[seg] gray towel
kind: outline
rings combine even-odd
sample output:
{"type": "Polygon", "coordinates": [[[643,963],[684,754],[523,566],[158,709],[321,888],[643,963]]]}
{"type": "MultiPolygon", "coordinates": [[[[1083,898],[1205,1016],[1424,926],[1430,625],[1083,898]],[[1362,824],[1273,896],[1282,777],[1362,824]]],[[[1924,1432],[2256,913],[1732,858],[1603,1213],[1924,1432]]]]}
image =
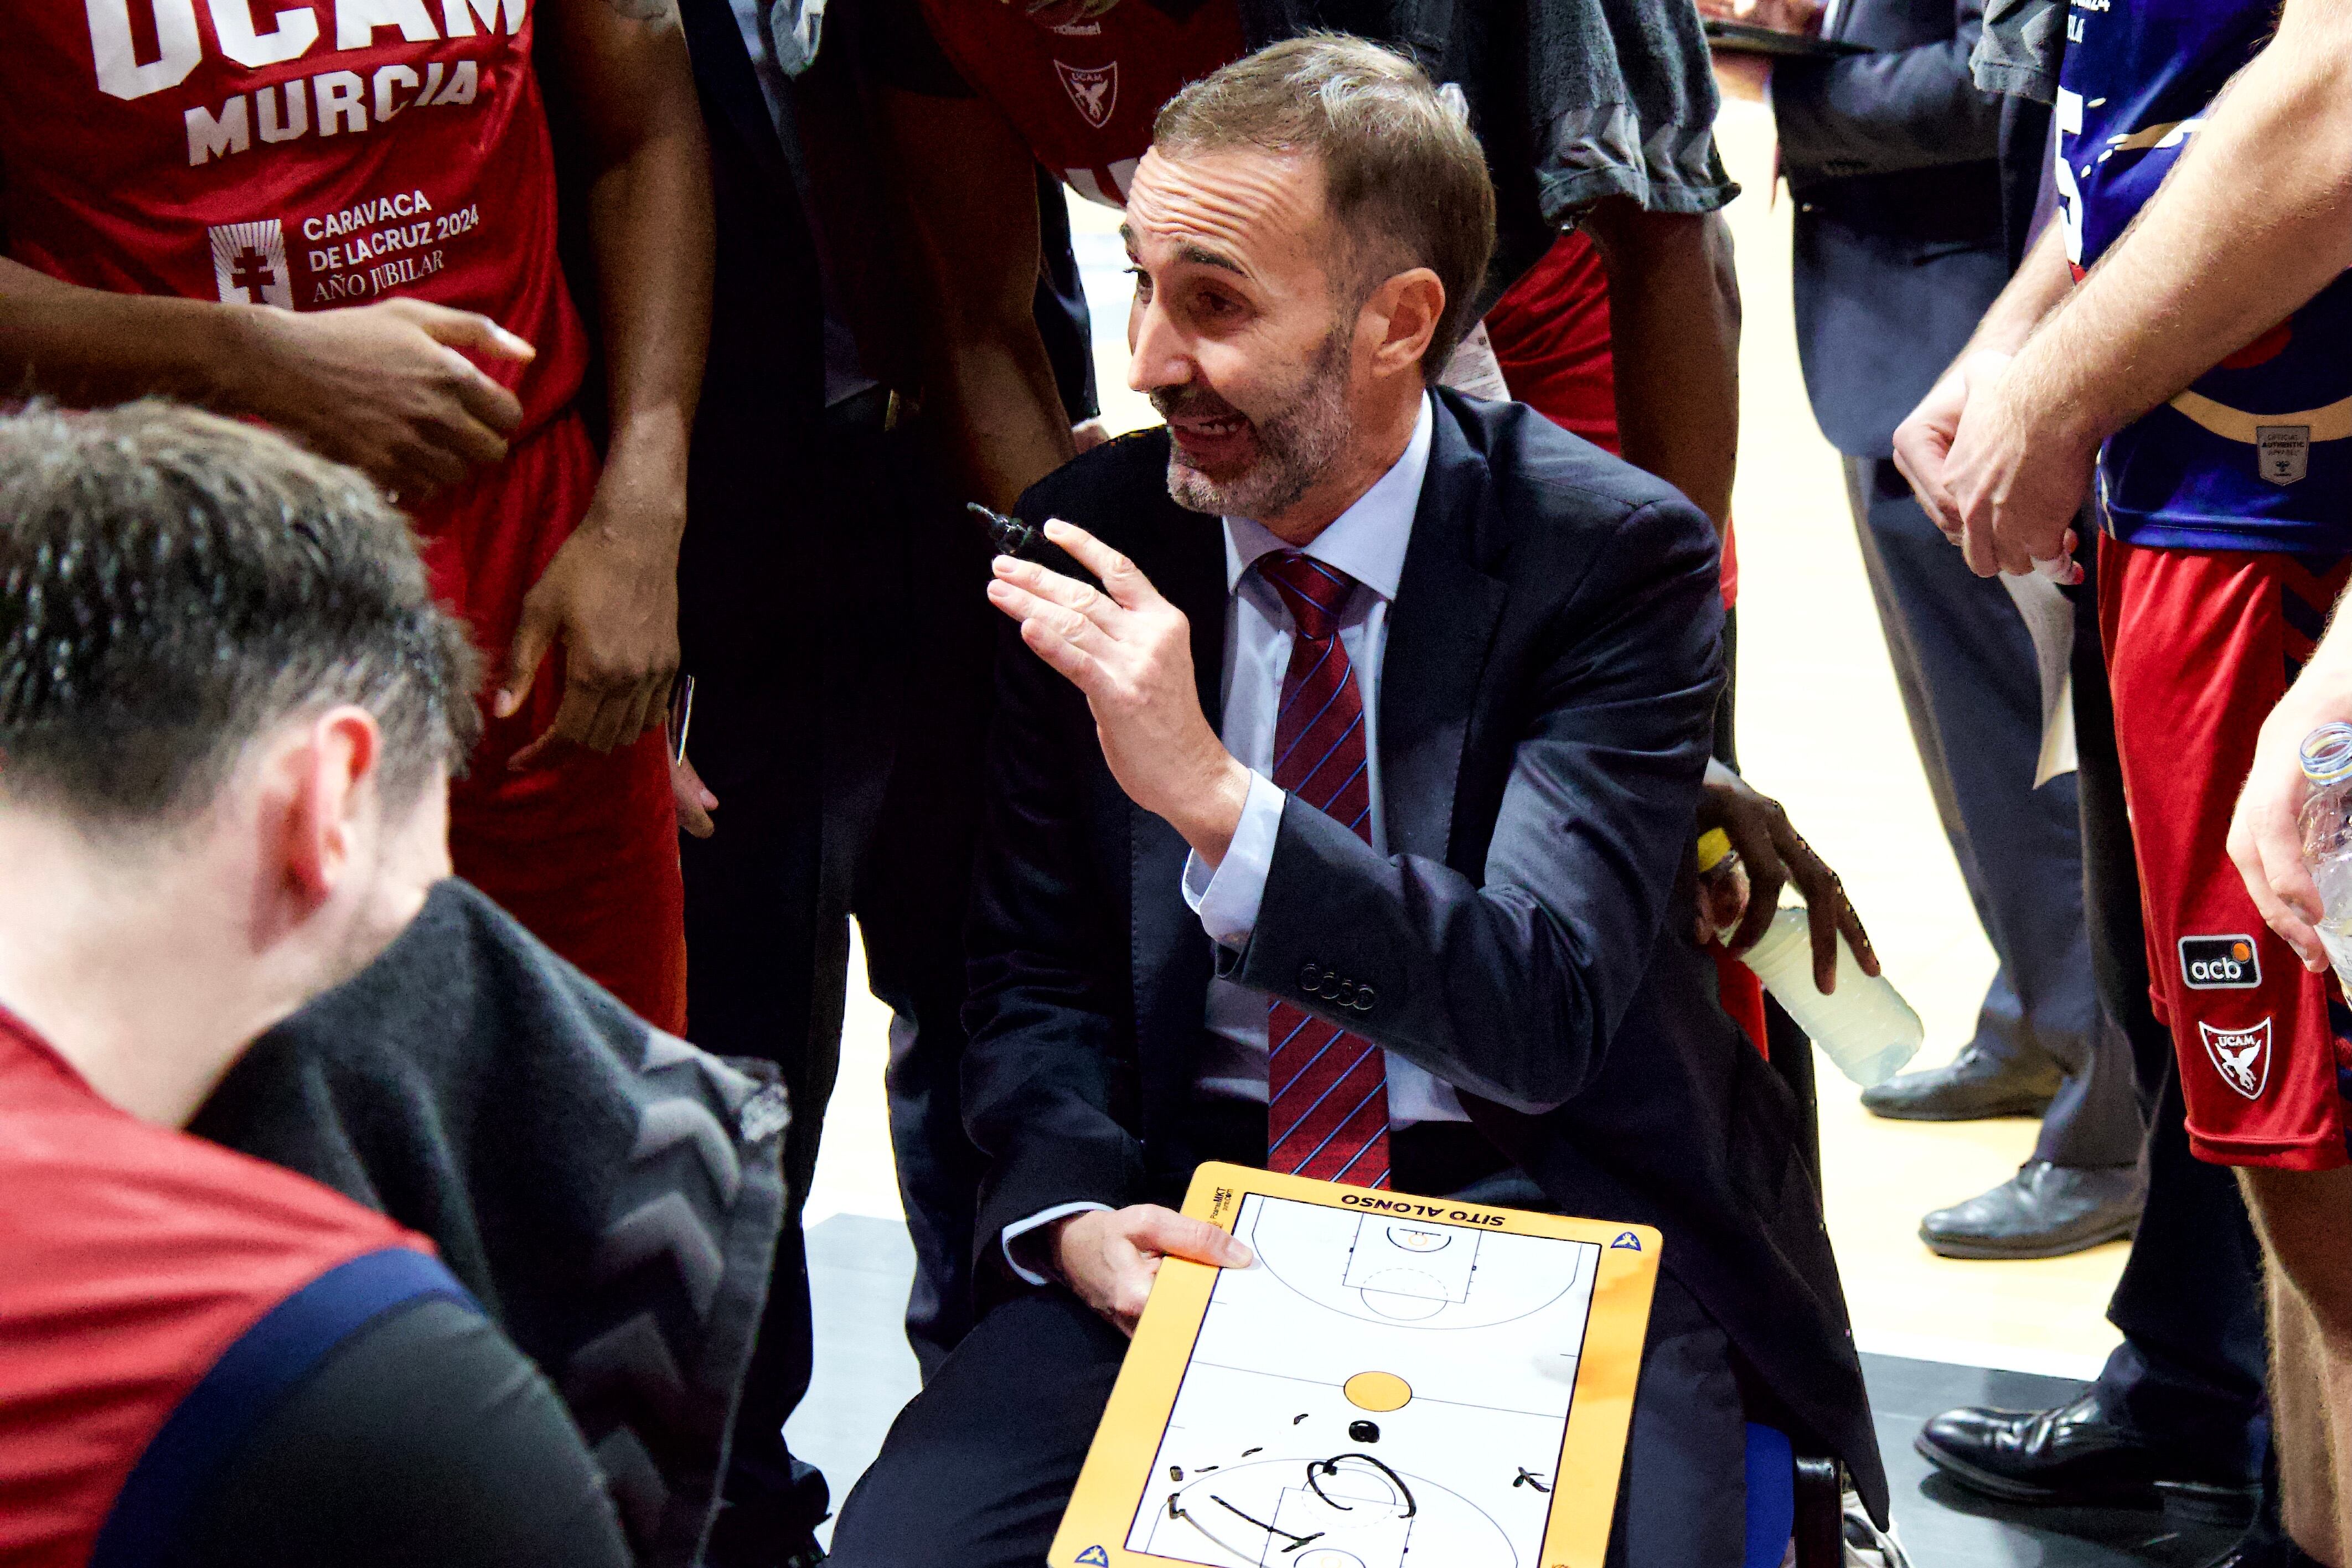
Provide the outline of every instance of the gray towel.
{"type": "Polygon", "coordinates": [[[368,969],[268,1032],[236,1067],[190,1126],[198,1134],[305,1174],[431,1238],[449,1268],[562,1393],[605,1473],[641,1563],[690,1568],[716,1511],[733,1412],[760,1318],[784,1198],[779,1151],[787,1117],[782,1087],[694,1049],[648,1027],[467,883],[439,884],[418,918],[368,969]]]}

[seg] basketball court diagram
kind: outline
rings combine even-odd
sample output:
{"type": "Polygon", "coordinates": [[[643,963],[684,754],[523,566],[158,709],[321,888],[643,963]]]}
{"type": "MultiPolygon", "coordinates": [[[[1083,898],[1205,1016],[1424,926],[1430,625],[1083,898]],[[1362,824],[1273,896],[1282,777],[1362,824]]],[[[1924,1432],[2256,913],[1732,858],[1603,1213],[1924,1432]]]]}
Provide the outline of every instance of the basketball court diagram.
{"type": "Polygon", "coordinates": [[[1129,1552],[1209,1568],[1538,1568],[1602,1249],[1594,1243],[1425,1219],[1366,1214],[1252,1192],[1242,1198],[1234,1230],[1258,1256],[1255,1267],[1219,1272],[1125,1544],[1129,1552]]]}

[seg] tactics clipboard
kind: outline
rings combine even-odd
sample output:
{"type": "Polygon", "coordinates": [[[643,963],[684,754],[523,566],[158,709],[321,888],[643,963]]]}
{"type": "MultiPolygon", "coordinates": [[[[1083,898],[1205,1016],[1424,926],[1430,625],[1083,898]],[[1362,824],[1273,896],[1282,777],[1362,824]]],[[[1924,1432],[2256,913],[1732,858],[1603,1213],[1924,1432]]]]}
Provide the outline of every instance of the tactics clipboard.
{"type": "Polygon", "coordinates": [[[1608,1540],[1662,1243],[1655,1229],[1373,1191],[1210,1163],[1195,1173],[1183,1210],[1236,1234],[1257,1256],[1248,1270],[1165,1260],[1046,1562],[1054,1568],[1600,1568],[1608,1540]]]}

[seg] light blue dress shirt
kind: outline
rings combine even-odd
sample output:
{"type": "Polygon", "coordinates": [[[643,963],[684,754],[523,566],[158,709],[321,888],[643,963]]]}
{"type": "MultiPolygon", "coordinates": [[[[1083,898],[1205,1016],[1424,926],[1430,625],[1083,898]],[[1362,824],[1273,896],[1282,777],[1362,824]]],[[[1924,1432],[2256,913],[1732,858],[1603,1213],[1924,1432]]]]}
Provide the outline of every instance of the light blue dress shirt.
{"type": "MultiPolygon", "coordinates": [[[[1244,946],[1255,925],[1286,796],[1271,782],[1277,717],[1296,629],[1278,592],[1254,567],[1260,556],[1290,548],[1253,519],[1224,518],[1229,593],[1223,664],[1222,737],[1232,755],[1253,771],[1249,796],[1230,848],[1213,874],[1196,853],[1187,858],[1182,893],[1212,938],[1235,950],[1244,946]]],[[[1339,635],[1352,665],[1364,713],[1371,849],[1386,855],[1385,813],[1378,746],[1379,692],[1388,612],[1398,587],[1428,464],[1434,414],[1425,395],[1411,440],[1398,462],[1303,550],[1307,556],[1349,575],[1358,585],[1340,614],[1339,635]]],[[[1268,998],[1228,980],[1211,980],[1204,1019],[1212,1040],[1198,1082],[1207,1096],[1266,1103],[1268,1093],[1268,998]]],[[[1427,1121],[1467,1121],[1454,1090],[1395,1053],[1385,1053],[1391,1127],[1427,1121]]]]}
{"type": "MultiPolygon", "coordinates": [[[[1213,873],[1193,853],[1182,873],[1182,894],[1213,939],[1238,950],[1255,925],[1286,796],[1270,781],[1277,717],[1296,628],[1276,590],[1252,568],[1261,555],[1289,547],[1253,519],[1223,517],[1229,594],[1222,691],[1222,739],[1232,755],[1253,771],[1248,798],[1228,852],[1213,873]]],[[[1428,465],[1433,434],[1433,404],[1425,394],[1407,448],[1393,466],[1302,551],[1347,574],[1358,584],[1341,615],[1339,635],[1351,663],[1364,709],[1371,848],[1386,854],[1385,815],[1378,747],[1378,699],[1389,610],[1397,591],[1428,465]]],[[[1197,1086],[1204,1095],[1265,1103],[1268,1097],[1268,997],[1229,981],[1213,978],[1205,999],[1204,1022],[1213,1044],[1207,1048],[1197,1086]]],[[[1392,1052],[1384,1052],[1391,1128],[1433,1121],[1468,1121],[1453,1088],[1392,1052]]],[[[1013,1272],[1034,1286],[1049,1281],[1022,1261],[1014,1245],[1022,1236],[1068,1215],[1108,1207],[1089,1201],[1056,1206],[1005,1228],[1001,1241],[1013,1272]]]]}

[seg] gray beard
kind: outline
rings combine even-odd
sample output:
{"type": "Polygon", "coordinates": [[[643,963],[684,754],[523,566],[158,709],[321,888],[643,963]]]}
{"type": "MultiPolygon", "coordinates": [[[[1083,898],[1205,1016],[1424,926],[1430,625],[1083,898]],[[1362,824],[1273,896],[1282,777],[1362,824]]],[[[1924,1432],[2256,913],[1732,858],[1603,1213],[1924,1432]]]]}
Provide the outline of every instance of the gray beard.
{"type": "Polygon", "coordinates": [[[1336,326],[1318,350],[1302,386],[1286,406],[1265,419],[1251,421],[1260,450],[1259,459],[1240,476],[1222,482],[1185,465],[1180,451],[1172,447],[1167,474],[1170,495],[1181,506],[1200,513],[1259,519],[1281,513],[1300,500],[1332,467],[1353,438],[1353,420],[1346,400],[1351,328],[1336,326]]]}

